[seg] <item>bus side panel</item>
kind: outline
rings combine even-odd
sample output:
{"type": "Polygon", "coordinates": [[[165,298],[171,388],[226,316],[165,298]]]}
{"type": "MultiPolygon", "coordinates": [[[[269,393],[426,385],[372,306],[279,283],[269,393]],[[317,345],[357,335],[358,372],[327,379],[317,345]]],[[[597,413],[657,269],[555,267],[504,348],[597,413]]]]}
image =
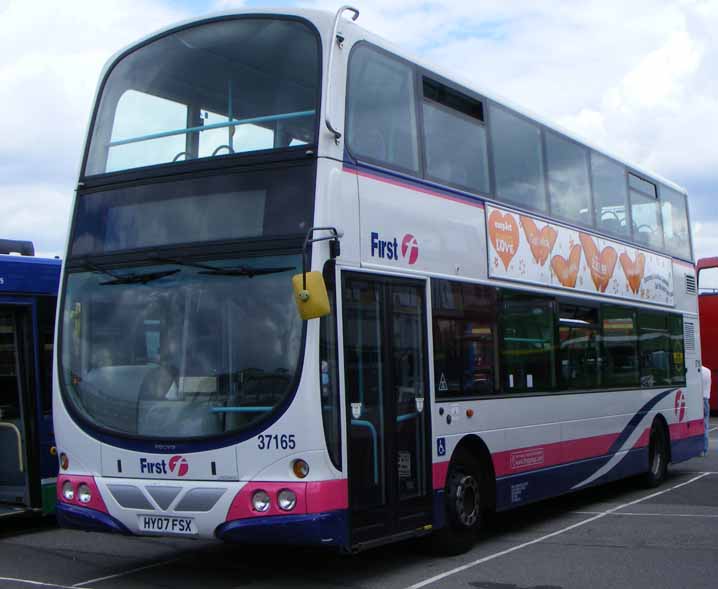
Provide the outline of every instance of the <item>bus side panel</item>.
{"type": "Polygon", "coordinates": [[[412,181],[361,165],[354,168],[346,166],[345,170],[358,176],[361,217],[361,259],[363,265],[380,267],[384,270],[430,272],[461,278],[485,279],[487,274],[485,226],[483,203],[474,199],[461,201],[447,192],[412,181]]]}
{"type": "Polygon", "coordinates": [[[450,458],[455,448],[466,435],[475,435],[484,441],[490,451],[496,476],[497,508],[504,509],[648,471],[648,450],[651,427],[656,416],[662,416],[670,430],[673,462],[697,456],[702,433],[702,407],[686,401],[690,396],[686,387],[675,388],[527,397],[442,403],[446,414],[456,416],[450,423],[435,415],[435,430],[437,437],[434,452],[435,491],[444,488],[450,458]],[[469,408],[475,417],[467,418],[469,408]]]}

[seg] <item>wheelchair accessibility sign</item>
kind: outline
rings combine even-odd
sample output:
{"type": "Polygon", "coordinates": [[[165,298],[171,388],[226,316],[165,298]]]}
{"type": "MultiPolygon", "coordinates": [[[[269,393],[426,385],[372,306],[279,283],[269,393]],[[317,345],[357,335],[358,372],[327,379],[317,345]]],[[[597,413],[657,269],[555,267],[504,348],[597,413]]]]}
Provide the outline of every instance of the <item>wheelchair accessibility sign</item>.
{"type": "Polygon", "coordinates": [[[446,454],[446,445],[445,438],[441,437],[440,437],[438,438],[437,439],[437,455],[440,456],[445,456],[446,454]]]}

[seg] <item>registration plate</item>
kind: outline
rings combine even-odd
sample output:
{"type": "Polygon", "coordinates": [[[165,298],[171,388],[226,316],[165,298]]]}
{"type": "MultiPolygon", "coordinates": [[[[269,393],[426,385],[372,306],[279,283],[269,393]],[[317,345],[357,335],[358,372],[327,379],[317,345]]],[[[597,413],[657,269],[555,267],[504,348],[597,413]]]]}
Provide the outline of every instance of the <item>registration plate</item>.
{"type": "Polygon", "coordinates": [[[139,527],[140,531],[167,534],[193,535],[197,534],[197,528],[193,518],[165,516],[151,515],[138,515],[139,527]]]}

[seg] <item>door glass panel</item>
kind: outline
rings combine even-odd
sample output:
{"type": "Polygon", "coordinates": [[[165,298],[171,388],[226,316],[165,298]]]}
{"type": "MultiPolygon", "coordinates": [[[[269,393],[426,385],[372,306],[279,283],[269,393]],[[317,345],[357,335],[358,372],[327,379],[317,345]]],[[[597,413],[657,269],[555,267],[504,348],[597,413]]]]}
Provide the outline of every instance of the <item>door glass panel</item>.
{"type": "Polygon", "coordinates": [[[24,485],[25,479],[21,467],[23,425],[21,417],[20,396],[18,373],[18,358],[16,318],[12,312],[0,312],[0,501],[6,501],[15,502],[22,501],[24,493],[16,490],[24,485]]]}
{"type": "Polygon", "coordinates": [[[424,373],[425,357],[422,292],[417,286],[392,286],[392,361],[396,416],[397,466],[399,500],[425,495],[426,480],[424,447],[425,391],[424,373]]]}
{"type": "Polygon", "coordinates": [[[346,391],[350,414],[350,472],[356,475],[350,477],[352,504],[354,510],[366,509],[386,504],[386,484],[384,472],[384,416],[385,374],[382,326],[383,292],[379,284],[359,279],[348,279],[343,293],[344,317],[344,344],[346,391]]]}

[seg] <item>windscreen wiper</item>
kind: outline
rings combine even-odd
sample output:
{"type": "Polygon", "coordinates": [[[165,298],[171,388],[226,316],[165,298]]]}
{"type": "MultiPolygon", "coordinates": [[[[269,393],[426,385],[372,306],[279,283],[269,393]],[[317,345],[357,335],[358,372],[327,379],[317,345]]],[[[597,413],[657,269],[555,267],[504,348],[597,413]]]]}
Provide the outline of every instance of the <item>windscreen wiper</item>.
{"type": "Polygon", "coordinates": [[[258,275],[265,275],[285,272],[296,268],[292,266],[282,267],[260,267],[238,266],[215,268],[210,270],[200,271],[199,274],[223,276],[245,276],[251,278],[258,275]]]}
{"type": "Polygon", "coordinates": [[[80,265],[85,269],[96,273],[105,274],[113,279],[98,284],[103,285],[147,284],[149,282],[180,272],[179,269],[164,271],[141,273],[117,274],[111,271],[105,269],[88,261],[84,260],[80,265]]]}
{"type": "Polygon", "coordinates": [[[295,266],[277,267],[264,267],[238,266],[220,267],[194,262],[189,262],[172,258],[154,257],[153,260],[162,263],[169,263],[191,267],[200,268],[199,274],[221,276],[245,276],[250,278],[260,275],[265,275],[284,272],[295,269],[295,266]]]}
{"type": "Polygon", "coordinates": [[[144,273],[142,274],[136,273],[117,276],[112,280],[99,283],[101,285],[116,285],[139,284],[145,284],[180,272],[179,268],[174,270],[170,270],[144,273]]]}

